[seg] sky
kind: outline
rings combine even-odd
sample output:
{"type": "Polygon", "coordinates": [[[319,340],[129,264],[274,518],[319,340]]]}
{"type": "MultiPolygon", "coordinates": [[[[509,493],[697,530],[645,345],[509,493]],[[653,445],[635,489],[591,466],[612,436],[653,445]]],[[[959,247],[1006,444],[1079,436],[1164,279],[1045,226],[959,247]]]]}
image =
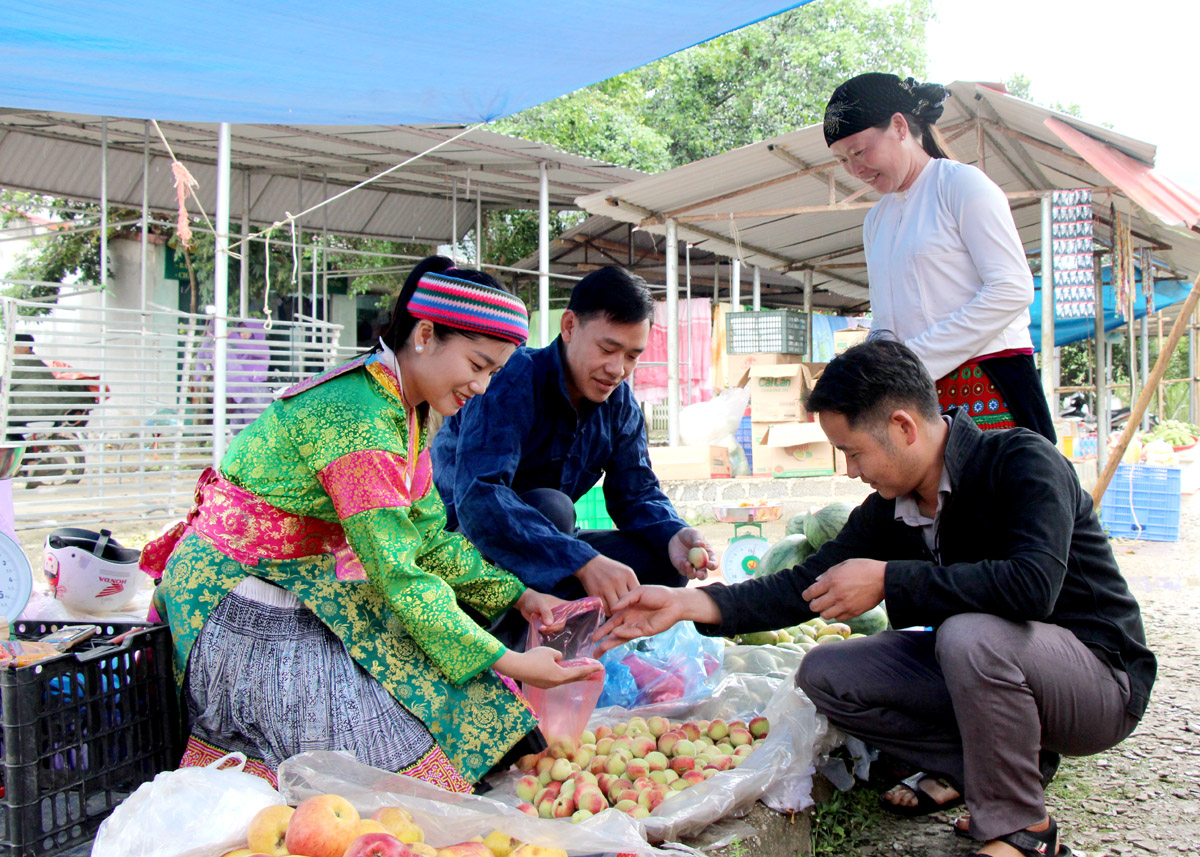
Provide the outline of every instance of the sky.
{"type": "Polygon", "coordinates": [[[1200,95],[1196,88],[1200,42],[1200,4],[1193,0],[1141,0],[1137,2],[1042,0],[1012,0],[999,4],[984,4],[975,0],[932,0],[936,19],[928,28],[928,79],[942,84],[960,80],[1002,81],[1020,73],[1031,79],[1031,99],[1044,105],[1078,103],[1083,119],[1094,124],[1111,123],[1116,131],[1158,146],[1156,170],[1196,194],[1200,194],[1200,95]]]}

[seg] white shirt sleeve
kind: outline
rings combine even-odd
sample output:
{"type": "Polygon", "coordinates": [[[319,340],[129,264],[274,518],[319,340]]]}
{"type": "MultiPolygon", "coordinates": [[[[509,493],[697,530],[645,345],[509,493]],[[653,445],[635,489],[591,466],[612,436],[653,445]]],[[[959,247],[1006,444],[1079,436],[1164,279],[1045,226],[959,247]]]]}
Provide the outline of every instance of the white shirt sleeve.
{"type": "Polygon", "coordinates": [[[1005,193],[978,169],[955,169],[939,188],[938,198],[944,214],[953,220],[982,284],[970,300],[906,343],[922,360],[934,379],[942,377],[966,361],[985,353],[984,348],[1028,311],[1033,298],[1033,281],[1005,193]]]}

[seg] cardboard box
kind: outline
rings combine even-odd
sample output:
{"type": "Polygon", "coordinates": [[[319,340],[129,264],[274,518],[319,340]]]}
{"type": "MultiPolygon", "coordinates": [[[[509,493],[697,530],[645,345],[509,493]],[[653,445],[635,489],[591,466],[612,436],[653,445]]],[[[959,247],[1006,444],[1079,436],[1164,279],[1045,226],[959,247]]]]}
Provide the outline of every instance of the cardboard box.
{"type": "Polygon", "coordinates": [[[779,478],[830,475],[834,473],[834,449],[816,422],[789,422],[752,423],[753,451],[753,470],[755,476],[770,476],[779,478]]]}
{"type": "Polygon", "coordinates": [[[710,478],[731,478],[732,472],[729,450],[721,446],[680,446],[678,447],[651,447],[649,451],[652,469],[660,481],[709,479],[710,478]]]}
{"type": "Polygon", "coordinates": [[[741,386],[749,381],[749,372],[752,367],[759,366],[799,364],[802,360],[802,355],[793,355],[764,352],[740,354],[724,354],[724,374],[722,386],[726,388],[741,386]]]}
{"type": "Polygon", "coordinates": [[[842,353],[851,347],[866,341],[870,329],[860,328],[850,328],[834,331],[833,336],[834,353],[837,355],[842,353]]]}
{"type": "Polygon", "coordinates": [[[811,372],[805,363],[778,365],[752,366],[750,370],[751,416],[753,422],[805,421],[810,418],[802,403],[802,396],[811,387],[811,372]]]}

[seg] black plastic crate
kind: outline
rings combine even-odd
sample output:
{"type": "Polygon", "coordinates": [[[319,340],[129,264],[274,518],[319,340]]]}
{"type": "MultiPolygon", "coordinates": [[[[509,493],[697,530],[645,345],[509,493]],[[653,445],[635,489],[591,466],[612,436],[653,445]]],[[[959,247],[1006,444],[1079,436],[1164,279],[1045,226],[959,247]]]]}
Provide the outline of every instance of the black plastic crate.
{"type": "Polygon", "coordinates": [[[2,708],[3,796],[0,800],[0,854],[16,857],[46,857],[91,840],[107,815],[137,787],[163,771],[175,768],[182,754],[183,739],[172,667],[172,644],[168,626],[133,623],[16,622],[11,630],[15,639],[35,639],[69,624],[96,624],[101,632],[77,650],[22,668],[0,668],[0,704],[2,708]],[[107,642],[126,631],[132,632],[118,644],[107,642]]]}
{"type": "Polygon", "coordinates": [[[790,354],[806,354],[807,336],[807,316],[802,310],[788,309],[773,310],[731,312],[726,314],[726,352],[730,354],[763,353],[790,354]]]}

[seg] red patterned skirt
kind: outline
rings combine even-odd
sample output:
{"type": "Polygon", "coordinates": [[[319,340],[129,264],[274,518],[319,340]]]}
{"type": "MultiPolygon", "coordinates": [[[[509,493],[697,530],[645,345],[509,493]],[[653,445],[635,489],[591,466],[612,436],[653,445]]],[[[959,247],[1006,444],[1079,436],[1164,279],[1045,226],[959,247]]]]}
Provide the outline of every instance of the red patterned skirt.
{"type": "Polygon", "coordinates": [[[943,413],[954,407],[964,408],[982,430],[1004,429],[1015,428],[1017,424],[1004,397],[977,362],[969,361],[936,382],[937,395],[943,413]]]}

